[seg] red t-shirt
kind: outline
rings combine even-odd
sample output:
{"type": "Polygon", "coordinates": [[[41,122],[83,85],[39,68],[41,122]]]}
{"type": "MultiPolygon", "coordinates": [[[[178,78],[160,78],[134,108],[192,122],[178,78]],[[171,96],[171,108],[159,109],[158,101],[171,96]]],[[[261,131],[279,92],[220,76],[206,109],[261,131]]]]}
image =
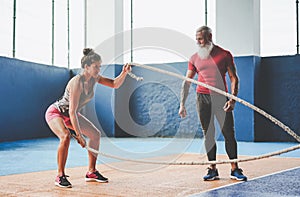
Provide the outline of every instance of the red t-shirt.
{"type": "MultiPolygon", "coordinates": [[[[227,70],[228,67],[234,66],[234,62],[232,54],[228,51],[225,50],[218,46],[214,45],[214,46],[210,54],[210,57],[206,59],[201,59],[198,54],[199,53],[195,53],[190,59],[188,65],[188,70],[190,70],[195,71],[198,75],[198,81],[204,83],[222,90],[228,92],[227,86],[226,82],[225,77],[227,70]]],[[[198,85],[196,90],[198,93],[207,94],[213,94],[213,92],[206,88],[202,86],[198,85]]]]}

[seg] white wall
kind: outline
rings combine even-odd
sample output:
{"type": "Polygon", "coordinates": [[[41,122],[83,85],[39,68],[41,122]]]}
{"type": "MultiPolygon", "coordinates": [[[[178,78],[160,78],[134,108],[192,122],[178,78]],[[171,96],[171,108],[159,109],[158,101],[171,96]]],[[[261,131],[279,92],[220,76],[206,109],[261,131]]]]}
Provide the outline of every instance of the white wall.
{"type": "MultiPolygon", "coordinates": [[[[216,0],[208,2],[208,24],[213,30],[214,42],[222,47],[231,51],[234,56],[253,55],[260,55],[260,0],[216,0]]],[[[121,63],[130,61],[130,51],[128,51],[128,44],[130,44],[130,9],[130,1],[114,0],[89,0],[87,7],[87,42],[88,46],[95,48],[102,56],[105,63],[121,63]],[[121,32],[126,32],[121,37],[117,34],[121,32]]],[[[204,25],[204,13],[205,9],[204,5],[204,1],[191,1],[189,4],[178,1],[171,0],[159,1],[133,0],[133,19],[134,29],[142,28],[146,27],[165,28],[173,30],[185,35],[194,41],[195,31],[197,27],[204,25]],[[176,7],[172,7],[172,3],[176,3],[176,7]]],[[[135,41],[133,38],[134,61],[141,63],[147,62],[156,63],[170,62],[169,58],[175,61],[184,61],[187,60],[170,53],[165,50],[155,49],[155,46],[151,48],[138,49],[134,49],[135,41]]]]}
{"type": "MultiPolygon", "coordinates": [[[[87,46],[95,49],[102,57],[104,64],[114,63],[118,63],[112,58],[118,55],[119,51],[122,50],[123,40],[119,37],[113,38],[116,34],[123,31],[123,0],[88,0],[87,3],[87,46]],[[109,41],[109,45],[104,45],[109,41]]],[[[122,63],[122,58],[118,60],[122,63]]]]}
{"type": "Polygon", "coordinates": [[[228,49],[232,52],[234,56],[253,55],[260,55],[260,0],[216,0],[216,43],[227,49],[228,49]]]}

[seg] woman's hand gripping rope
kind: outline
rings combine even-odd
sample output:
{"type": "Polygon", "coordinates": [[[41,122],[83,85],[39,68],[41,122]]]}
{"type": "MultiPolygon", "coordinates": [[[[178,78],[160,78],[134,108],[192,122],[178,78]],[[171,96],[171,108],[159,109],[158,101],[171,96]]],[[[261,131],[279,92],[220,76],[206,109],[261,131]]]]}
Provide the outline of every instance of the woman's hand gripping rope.
{"type": "MultiPolygon", "coordinates": [[[[139,77],[132,73],[131,70],[127,73],[131,78],[132,78],[136,80],[137,81],[143,81],[143,77],[139,77]]],[[[133,64],[129,63],[127,64],[131,66],[131,67],[134,66],[133,64]]]]}
{"type": "Polygon", "coordinates": [[[76,134],[73,130],[70,130],[70,133],[73,138],[79,143],[77,144],[80,144],[82,148],[86,148],[86,140],[85,139],[81,134],[77,135],[76,134]]]}

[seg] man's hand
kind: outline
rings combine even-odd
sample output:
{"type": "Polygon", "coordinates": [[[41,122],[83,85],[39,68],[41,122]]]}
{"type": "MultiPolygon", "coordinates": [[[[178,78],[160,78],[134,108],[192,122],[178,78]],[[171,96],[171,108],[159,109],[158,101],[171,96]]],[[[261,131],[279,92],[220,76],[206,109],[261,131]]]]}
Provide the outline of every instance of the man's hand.
{"type": "Polygon", "coordinates": [[[187,113],[185,107],[184,106],[180,106],[178,114],[179,114],[181,118],[182,118],[186,117],[187,113]]]}
{"type": "Polygon", "coordinates": [[[230,99],[230,100],[226,102],[223,108],[225,112],[230,112],[234,110],[235,104],[235,100],[230,99]]]}

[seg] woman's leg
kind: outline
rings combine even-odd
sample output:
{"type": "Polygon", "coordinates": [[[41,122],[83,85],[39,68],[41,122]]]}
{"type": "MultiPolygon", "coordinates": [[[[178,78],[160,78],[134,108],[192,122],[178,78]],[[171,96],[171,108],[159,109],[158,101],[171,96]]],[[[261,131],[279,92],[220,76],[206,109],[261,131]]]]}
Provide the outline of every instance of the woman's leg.
{"type": "MultiPolygon", "coordinates": [[[[78,119],[82,134],[90,139],[87,142],[87,146],[96,150],[100,149],[99,148],[100,142],[100,132],[88,119],[81,115],[78,115],[78,119]]],[[[88,181],[104,182],[108,182],[108,178],[104,177],[100,173],[96,168],[96,163],[98,154],[88,151],[89,162],[88,171],[85,177],[85,180],[88,181]]]]}
{"type": "MultiPolygon", "coordinates": [[[[89,138],[89,139],[87,142],[87,146],[96,150],[99,150],[100,140],[101,133],[100,132],[94,125],[94,124],[85,117],[81,115],[78,115],[79,124],[83,135],[89,138]]],[[[96,166],[97,154],[90,151],[88,151],[89,163],[89,171],[92,172],[96,171],[96,166]]]]}
{"type": "Polygon", "coordinates": [[[68,151],[70,143],[70,133],[68,129],[66,127],[62,118],[58,117],[56,117],[54,118],[48,122],[48,124],[53,133],[59,138],[60,142],[58,148],[57,156],[58,170],[58,176],[66,175],[65,174],[65,166],[68,155],[68,151]]]}

